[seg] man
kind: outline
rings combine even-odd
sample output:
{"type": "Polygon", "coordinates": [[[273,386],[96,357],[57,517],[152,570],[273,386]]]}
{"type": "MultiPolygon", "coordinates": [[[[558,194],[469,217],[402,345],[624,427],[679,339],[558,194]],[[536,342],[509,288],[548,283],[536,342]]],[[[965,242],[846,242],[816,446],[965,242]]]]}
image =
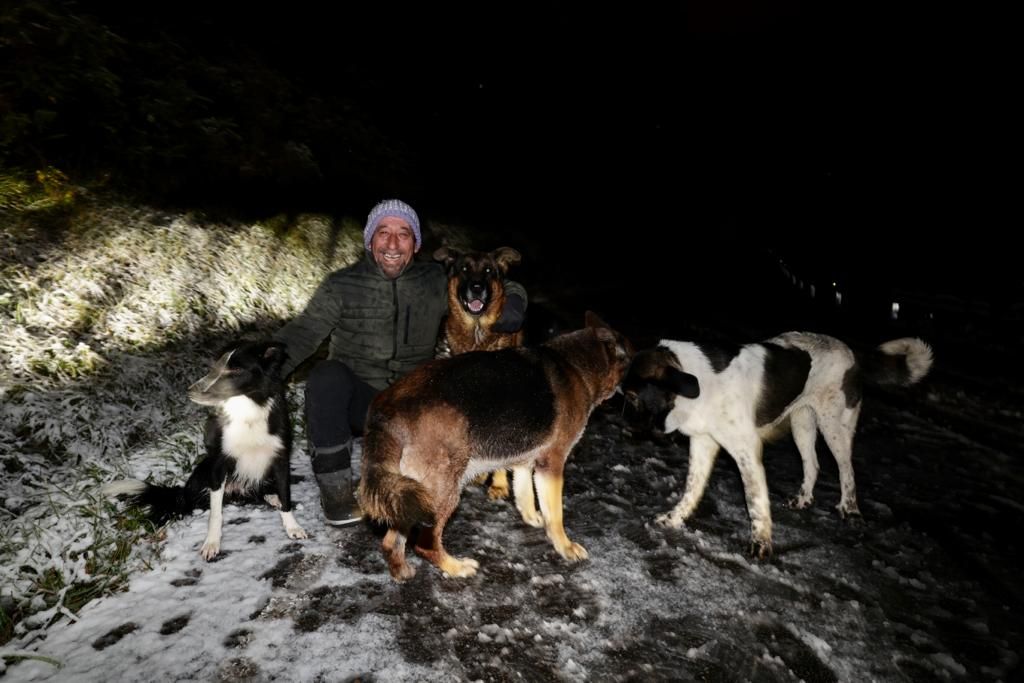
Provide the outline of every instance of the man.
{"type": "MultiPolygon", "coordinates": [[[[288,359],[282,371],[285,377],[318,349],[323,340],[330,336],[328,359],[317,364],[308,375],[305,394],[307,428],[314,471],[327,524],[340,526],[356,522],[362,517],[352,491],[359,472],[351,463],[352,436],[362,432],[371,399],[380,391],[433,355],[441,322],[447,311],[447,277],[440,263],[413,261],[422,244],[419,217],[409,204],[396,199],[383,200],[370,211],[364,230],[365,259],[331,274],[320,285],[303,312],[273,336],[287,345],[288,359]]],[[[523,324],[527,295],[520,284],[506,281],[506,305],[497,324],[501,331],[517,331],[523,324]]]]}

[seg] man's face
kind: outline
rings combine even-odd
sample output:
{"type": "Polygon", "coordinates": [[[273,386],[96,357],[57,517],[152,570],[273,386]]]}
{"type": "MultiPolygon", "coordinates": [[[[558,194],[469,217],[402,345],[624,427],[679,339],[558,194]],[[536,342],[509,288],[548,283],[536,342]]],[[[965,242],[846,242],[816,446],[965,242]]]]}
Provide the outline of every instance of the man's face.
{"type": "Polygon", "coordinates": [[[371,252],[375,261],[387,277],[393,279],[397,278],[411,261],[418,248],[416,247],[415,236],[409,223],[405,220],[399,217],[386,216],[380,220],[371,241],[371,252]]]}

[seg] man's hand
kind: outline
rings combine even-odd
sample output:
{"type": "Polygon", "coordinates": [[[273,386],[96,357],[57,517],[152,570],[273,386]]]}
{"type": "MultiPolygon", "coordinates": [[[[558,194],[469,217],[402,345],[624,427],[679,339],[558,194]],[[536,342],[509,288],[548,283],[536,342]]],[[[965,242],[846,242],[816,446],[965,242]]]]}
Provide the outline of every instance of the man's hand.
{"type": "Polygon", "coordinates": [[[492,327],[493,331],[505,333],[511,333],[518,332],[523,326],[525,315],[525,300],[516,294],[507,294],[501,314],[498,319],[492,327]]]}

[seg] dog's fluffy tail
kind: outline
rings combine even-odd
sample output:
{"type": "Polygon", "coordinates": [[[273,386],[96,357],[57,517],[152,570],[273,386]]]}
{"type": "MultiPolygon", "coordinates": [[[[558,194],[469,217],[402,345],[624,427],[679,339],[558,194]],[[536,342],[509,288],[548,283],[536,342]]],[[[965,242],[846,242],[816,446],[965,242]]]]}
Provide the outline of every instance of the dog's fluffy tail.
{"type": "Polygon", "coordinates": [[[916,383],[926,376],[933,364],[933,354],[930,346],[919,338],[900,338],[883,343],[873,351],[858,358],[863,378],[870,383],[881,386],[908,386],[916,383]]]}
{"type": "Polygon", "coordinates": [[[154,524],[161,525],[171,519],[189,514],[198,508],[208,508],[210,499],[201,491],[197,491],[184,486],[160,486],[133,479],[125,479],[106,484],[101,490],[103,495],[110,498],[126,497],[129,505],[147,509],[147,516],[154,524]]]}
{"type": "Polygon", "coordinates": [[[407,530],[416,524],[432,525],[435,520],[431,498],[426,489],[420,482],[388,469],[384,465],[378,464],[367,465],[364,459],[364,469],[358,492],[360,505],[364,512],[372,518],[385,524],[390,528],[407,530]]]}

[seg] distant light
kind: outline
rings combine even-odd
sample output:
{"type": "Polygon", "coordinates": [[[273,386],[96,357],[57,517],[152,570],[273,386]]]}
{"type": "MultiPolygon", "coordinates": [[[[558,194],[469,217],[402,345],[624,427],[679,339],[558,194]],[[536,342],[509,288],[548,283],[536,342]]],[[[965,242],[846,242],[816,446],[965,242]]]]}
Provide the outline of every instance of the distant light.
{"type": "Polygon", "coordinates": [[[833,288],[834,287],[838,286],[837,285],[837,284],[834,280],[832,283],[833,288]]]}
{"type": "Polygon", "coordinates": [[[815,298],[816,293],[816,289],[815,285],[812,284],[810,287],[810,294],[811,298],[815,298]]]}
{"type": "Polygon", "coordinates": [[[835,293],[835,301],[837,305],[842,305],[842,294],[838,289],[835,293]]]}
{"type": "Polygon", "coordinates": [[[899,315],[900,306],[899,302],[894,301],[892,304],[891,317],[893,320],[897,320],[899,315]]]}

